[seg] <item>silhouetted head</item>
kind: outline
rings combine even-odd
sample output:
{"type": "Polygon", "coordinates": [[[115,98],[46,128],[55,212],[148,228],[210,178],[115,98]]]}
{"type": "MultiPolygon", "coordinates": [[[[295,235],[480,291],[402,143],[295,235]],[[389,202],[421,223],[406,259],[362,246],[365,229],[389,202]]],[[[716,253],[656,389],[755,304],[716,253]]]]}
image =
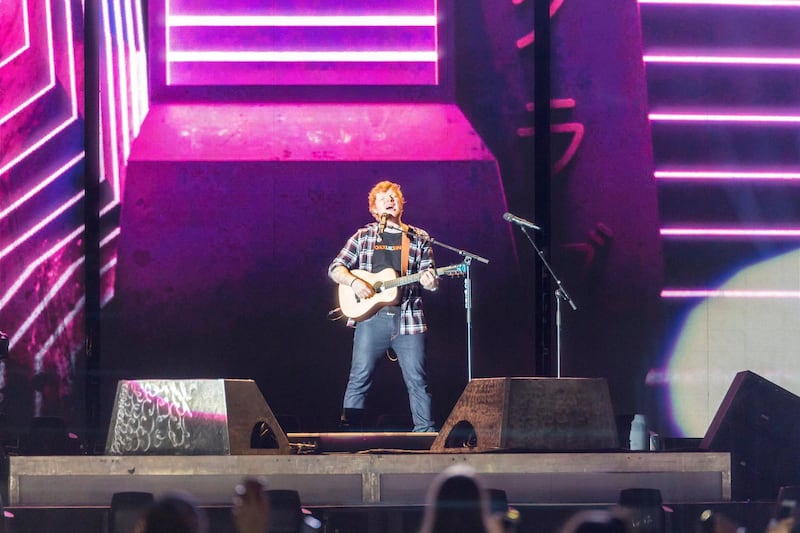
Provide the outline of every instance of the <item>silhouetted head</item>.
{"type": "Polygon", "coordinates": [[[559,533],[628,533],[629,529],[623,513],[606,510],[589,510],[585,511],[580,511],[573,515],[564,525],[561,529],[559,533]]]}
{"type": "Polygon", "coordinates": [[[156,500],[146,512],[136,529],[136,533],[208,533],[208,526],[206,516],[204,512],[190,495],[183,493],[170,493],[156,500]]]}
{"type": "Polygon", "coordinates": [[[488,495],[474,469],[464,464],[450,466],[435,478],[429,489],[425,516],[422,529],[422,533],[473,532],[479,533],[498,531],[498,522],[492,518],[489,508],[488,495]]]}

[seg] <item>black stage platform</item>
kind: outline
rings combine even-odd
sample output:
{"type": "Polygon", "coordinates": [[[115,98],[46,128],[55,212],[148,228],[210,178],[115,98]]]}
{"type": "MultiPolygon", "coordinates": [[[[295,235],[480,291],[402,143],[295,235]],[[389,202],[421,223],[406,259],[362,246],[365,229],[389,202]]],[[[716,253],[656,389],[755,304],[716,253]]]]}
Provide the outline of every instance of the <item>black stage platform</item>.
{"type": "Polygon", "coordinates": [[[731,467],[729,454],[698,451],[633,452],[624,450],[561,453],[520,451],[469,453],[432,453],[429,448],[438,434],[392,433],[288,433],[291,454],[166,456],[140,455],[50,456],[11,456],[7,458],[8,481],[4,498],[7,511],[14,515],[12,531],[46,531],[67,523],[70,531],[105,531],[111,497],[117,491],[148,491],[157,495],[174,490],[188,491],[206,508],[215,531],[233,531],[229,513],[234,487],[244,476],[262,476],[272,488],[298,490],[303,504],[323,522],[323,531],[386,532],[410,533],[418,528],[424,507],[426,490],[434,476],[451,464],[462,462],[475,467],[489,487],[505,490],[510,504],[521,511],[523,521],[519,531],[553,531],[576,510],[612,506],[623,488],[646,487],[659,489],[674,521],[690,524],[705,508],[719,509],[742,523],[761,525],[772,506],[731,502],[731,467]]]}

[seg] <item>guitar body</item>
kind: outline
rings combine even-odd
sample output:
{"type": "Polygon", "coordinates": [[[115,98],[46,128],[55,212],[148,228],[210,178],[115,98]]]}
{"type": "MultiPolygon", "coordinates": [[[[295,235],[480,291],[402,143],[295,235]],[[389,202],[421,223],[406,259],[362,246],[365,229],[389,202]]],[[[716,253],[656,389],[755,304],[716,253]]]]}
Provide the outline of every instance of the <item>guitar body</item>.
{"type": "Polygon", "coordinates": [[[399,287],[395,287],[383,289],[383,283],[397,279],[396,272],[391,268],[387,268],[377,273],[372,273],[362,270],[351,270],[352,274],[364,280],[372,285],[376,292],[372,297],[365,299],[358,298],[353,289],[345,285],[338,285],[340,309],[344,315],[357,321],[365,320],[375,314],[380,308],[398,304],[400,300],[399,287]]]}
{"type": "MultiPolygon", "coordinates": [[[[398,277],[393,269],[388,268],[376,273],[372,273],[361,270],[350,271],[355,275],[371,284],[376,294],[367,299],[358,298],[353,289],[345,285],[339,285],[339,302],[341,312],[346,316],[357,321],[362,321],[373,315],[382,307],[398,304],[400,300],[399,287],[419,281],[424,272],[398,277]]],[[[466,265],[462,263],[435,269],[435,276],[445,275],[454,276],[466,274],[466,265]]]]}

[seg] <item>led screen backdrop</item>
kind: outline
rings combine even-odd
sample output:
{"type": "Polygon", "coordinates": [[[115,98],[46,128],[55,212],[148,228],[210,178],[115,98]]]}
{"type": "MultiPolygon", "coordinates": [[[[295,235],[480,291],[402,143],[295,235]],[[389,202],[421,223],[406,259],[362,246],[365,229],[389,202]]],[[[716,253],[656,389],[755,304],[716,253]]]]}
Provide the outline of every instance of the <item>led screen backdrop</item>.
{"type": "Polygon", "coordinates": [[[377,3],[364,0],[341,3],[288,0],[273,2],[232,1],[222,4],[212,1],[166,0],[152,3],[156,32],[163,32],[166,85],[436,85],[438,76],[438,17],[436,0],[405,0],[388,3],[377,3]]]}
{"type": "Polygon", "coordinates": [[[648,386],[663,393],[663,412],[669,416],[675,430],[695,436],[704,434],[736,372],[749,369],[796,393],[800,392],[798,345],[798,319],[800,308],[800,266],[797,259],[800,242],[800,131],[800,3],[792,1],[700,1],[694,2],[640,0],[653,143],[665,257],[665,282],[661,294],[669,327],[663,362],[648,373],[648,386]]]}
{"type": "Polygon", "coordinates": [[[83,190],[81,176],[83,167],[82,20],[80,5],[67,1],[20,1],[3,3],[0,24],[3,28],[3,45],[0,57],[0,218],[0,327],[9,334],[9,358],[2,361],[3,411],[9,419],[22,423],[33,414],[64,414],[72,412],[70,403],[83,336],[83,190]]]}
{"type": "MultiPolygon", "coordinates": [[[[0,17],[0,157],[0,328],[9,334],[9,358],[1,360],[2,413],[14,429],[27,427],[31,416],[57,415],[79,424],[85,357],[85,273],[84,106],[84,26],[82,2],[68,0],[46,1],[24,0],[3,3],[0,17]]],[[[100,221],[101,292],[104,302],[113,298],[119,199],[127,153],[147,105],[142,15],[139,2],[101,3],[102,33],[100,56],[101,94],[90,100],[99,104],[103,124],[94,134],[102,146],[100,221]]]]}

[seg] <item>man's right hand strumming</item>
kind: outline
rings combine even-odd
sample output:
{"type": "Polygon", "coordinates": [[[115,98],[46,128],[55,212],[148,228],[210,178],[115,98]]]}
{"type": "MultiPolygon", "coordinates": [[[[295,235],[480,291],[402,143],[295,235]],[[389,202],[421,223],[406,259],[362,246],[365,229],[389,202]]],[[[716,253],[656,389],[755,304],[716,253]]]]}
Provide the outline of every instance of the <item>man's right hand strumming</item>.
{"type": "Polygon", "coordinates": [[[346,285],[350,287],[358,298],[364,299],[373,296],[375,292],[371,284],[353,274],[346,267],[339,265],[332,273],[333,280],[342,285],[346,285]]]}
{"type": "Polygon", "coordinates": [[[371,297],[375,295],[375,291],[371,284],[355,276],[350,285],[354,292],[358,297],[362,299],[366,299],[371,297]]]}

